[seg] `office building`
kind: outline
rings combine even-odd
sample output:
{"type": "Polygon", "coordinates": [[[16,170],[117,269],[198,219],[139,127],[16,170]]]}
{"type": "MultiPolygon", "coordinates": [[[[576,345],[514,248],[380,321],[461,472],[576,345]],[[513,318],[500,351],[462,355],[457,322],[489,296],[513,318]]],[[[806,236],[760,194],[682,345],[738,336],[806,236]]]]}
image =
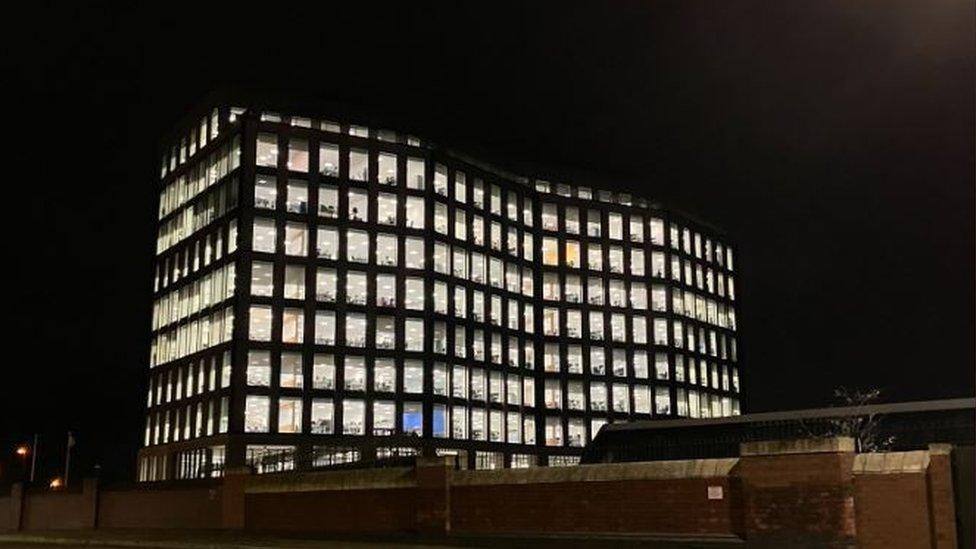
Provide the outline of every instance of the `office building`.
{"type": "Polygon", "coordinates": [[[491,468],[565,465],[578,462],[583,447],[606,423],[684,417],[718,417],[739,415],[741,400],[737,354],[735,265],[732,245],[716,229],[648,199],[568,179],[538,179],[379,123],[338,114],[308,117],[221,105],[180,127],[164,152],[158,181],[160,197],[147,415],[138,473],[142,481],[219,476],[226,467],[252,466],[259,472],[302,470],[418,454],[457,455],[461,467],[491,468]]]}

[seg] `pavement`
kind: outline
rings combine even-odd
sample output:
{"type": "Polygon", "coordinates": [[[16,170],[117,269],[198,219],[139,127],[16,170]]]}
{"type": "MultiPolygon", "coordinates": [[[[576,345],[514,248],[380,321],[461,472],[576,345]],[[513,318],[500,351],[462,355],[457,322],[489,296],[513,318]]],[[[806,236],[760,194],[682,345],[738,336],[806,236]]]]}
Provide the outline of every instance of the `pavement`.
{"type": "Polygon", "coordinates": [[[559,535],[537,536],[501,535],[484,536],[466,535],[432,538],[408,534],[379,536],[309,536],[282,534],[266,534],[214,531],[186,531],[98,530],[94,531],[60,531],[0,533],[0,549],[60,549],[102,547],[110,548],[171,549],[376,549],[383,548],[406,549],[440,549],[456,547],[526,548],[539,549],[578,547],[588,549],[621,548],[687,549],[713,549],[743,545],[738,538],[652,537],[623,535],[559,535]]]}

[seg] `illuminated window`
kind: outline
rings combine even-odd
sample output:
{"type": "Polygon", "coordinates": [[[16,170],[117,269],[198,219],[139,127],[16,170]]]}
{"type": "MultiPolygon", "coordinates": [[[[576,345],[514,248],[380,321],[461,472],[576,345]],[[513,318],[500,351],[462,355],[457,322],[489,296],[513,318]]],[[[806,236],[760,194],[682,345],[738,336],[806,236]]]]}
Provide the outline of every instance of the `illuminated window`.
{"type": "Polygon", "coordinates": [[[423,433],[423,411],[421,403],[409,402],[403,403],[402,422],[402,430],[404,434],[414,434],[420,437],[423,433]]]}
{"type": "Polygon", "coordinates": [[[606,370],[605,367],[605,355],[603,349],[594,347],[590,351],[590,370],[593,375],[604,375],[606,370]]]}
{"type": "Polygon", "coordinates": [[[336,218],[338,213],[338,191],[335,186],[327,185],[319,185],[319,199],[318,215],[323,217],[336,218]]]}
{"type": "Polygon", "coordinates": [[[277,135],[270,133],[260,133],[257,135],[256,152],[256,165],[266,167],[276,168],[278,160],[278,152],[277,135]]]}
{"type": "Polygon", "coordinates": [[[297,180],[290,180],[288,184],[288,188],[286,204],[286,208],[288,212],[305,214],[308,210],[308,188],[305,182],[297,180]]]}
{"type": "Polygon", "coordinates": [[[368,263],[369,259],[369,240],[368,235],[365,231],[355,230],[347,230],[347,242],[346,259],[352,262],[368,263]]]}
{"type": "Polygon", "coordinates": [[[331,399],[313,399],[311,407],[311,432],[314,434],[332,434],[334,431],[334,407],[331,399]]]}
{"type": "Polygon", "coordinates": [[[304,314],[302,309],[292,308],[284,308],[282,316],[282,342],[289,343],[302,343],[304,340],[304,314]]]}
{"type": "Polygon", "coordinates": [[[405,330],[405,349],[409,351],[423,351],[424,343],[424,321],[421,319],[409,318],[405,320],[404,328],[405,330]]]}
{"type": "Polygon", "coordinates": [[[271,328],[272,310],[270,306],[256,305],[252,305],[249,310],[250,321],[249,328],[249,338],[253,341],[271,341],[271,328]]]}
{"type": "Polygon", "coordinates": [[[365,405],[362,400],[346,399],[343,402],[343,433],[353,435],[361,435],[365,434],[364,419],[365,405]]]}
{"type": "Polygon", "coordinates": [[[364,314],[358,313],[348,314],[346,318],[346,327],[345,342],[347,346],[358,347],[365,347],[366,343],[366,319],[364,314]]]}
{"type": "Polygon", "coordinates": [[[602,234],[602,226],[601,215],[599,211],[590,209],[587,213],[587,235],[591,237],[600,237],[602,234]]]}
{"type": "Polygon", "coordinates": [[[352,391],[364,391],[366,387],[366,380],[365,359],[360,356],[346,356],[343,372],[344,379],[343,388],[352,391]]]}
{"type": "Polygon", "coordinates": [[[382,233],[377,235],[376,258],[377,265],[384,265],[391,266],[397,264],[397,236],[382,233]]]}
{"type": "Polygon", "coordinates": [[[464,203],[467,201],[467,196],[466,175],[462,172],[455,172],[455,182],[454,199],[459,202],[464,203]]]}
{"type": "Polygon", "coordinates": [[[406,267],[414,269],[423,269],[425,264],[424,257],[424,241],[422,238],[410,237],[405,238],[405,263],[406,267]]]}
{"type": "Polygon", "coordinates": [[[557,417],[547,417],[545,425],[545,442],[546,446],[562,446],[563,444],[561,419],[557,417]]]}
{"type": "Polygon", "coordinates": [[[397,159],[396,155],[388,153],[379,153],[378,158],[378,168],[379,172],[378,179],[381,184],[396,185],[397,183],[398,172],[397,167],[397,159]]]}
{"type": "Polygon", "coordinates": [[[607,393],[606,386],[601,383],[593,383],[590,387],[590,406],[592,411],[607,411],[607,393]]]}
{"type": "Polygon", "coordinates": [[[393,349],[396,345],[396,334],[394,317],[388,316],[378,316],[376,319],[376,327],[375,344],[377,349],[393,349]]]}
{"type": "Polygon", "coordinates": [[[307,229],[305,225],[300,223],[288,222],[285,228],[285,251],[286,255],[301,256],[307,255],[308,245],[308,241],[307,229]]]}
{"type": "Polygon", "coordinates": [[[404,367],[403,381],[404,385],[403,390],[407,393],[423,393],[423,366],[421,361],[415,360],[405,360],[404,367]]]}
{"type": "Polygon", "coordinates": [[[274,253],[276,248],[276,230],[274,220],[263,218],[255,218],[253,224],[253,250],[259,252],[274,253]]]}
{"type": "Polygon", "coordinates": [[[557,205],[544,202],[542,212],[542,225],[543,229],[551,231],[558,231],[558,218],[557,205]]]}
{"type": "Polygon", "coordinates": [[[315,320],[315,331],[314,336],[316,344],[325,345],[335,345],[335,313],[332,311],[316,311],[315,320]]]}
{"type": "Polygon", "coordinates": [[[559,380],[545,380],[544,394],[545,406],[549,409],[562,409],[562,394],[560,382],[559,380]]]}
{"type": "Polygon", "coordinates": [[[337,229],[329,227],[319,227],[317,234],[317,252],[319,257],[333,260],[338,258],[338,242],[339,238],[337,229]]]}
{"type": "Polygon", "coordinates": [[[284,297],[287,299],[305,299],[305,270],[303,266],[297,265],[286,265],[285,271],[284,297]]]}
{"type": "Polygon", "coordinates": [[[288,153],[287,166],[289,170],[299,172],[307,172],[309,167],[309,148],[307,140],[293,139],[289,139],[288,148],[288,153]]]}
{"type": "Polygon", "coordinates": [[[313,362],[313,389],[325,389],[330,390],[335,388],[335,364],[333,355],[319,354],[315,354],[313,362]]]}
{"type": "Polygon", "coordinates": [[[275,209],[277,198],[277,181],[273,176],[261,175],[260,174],[255,176],[254,199],[255,208],[266,209],[275,209]]]}
{"type": "Polygon", "coordinates": [[[373,405],[373,425],[372,434],[379,436],[393,435],[395,428],[395,404],[391,401],[376,401],[373,405]]]}
{"type": "Polygon", "coordinates": [[[669,390],[667,387],[656,387],[654,397],[655,413],[659,415],[670,415],[671,411],[671,400],[669,390]]]}
{"type": "Polygon", "coordinates": [[[261,296],[273,296],[273,264],[268,262],[253,261],[252,265],[251,288],[252,295],[261,296]]]}
{"type": "Polygon", "coordinates": [[[411,189],[424,190],[426,181],[425,176],[425,164],[423,159],[415,158],[408,158],[407,163],[407,187],[411,189]]]}
{"type": "Polygon", "coordinates": [[[367,277],[365,272],[349,271],[346,277],[346,302],[359,305],[365,305],[367,300],[367,277]]]}
{"type": "Polygon", "coordinates": [[[396,277],[391,274],[385,274],[381,273],[376,276],[376,305],[382,307],[396,307],[396,277]]]}
{"type": "Polygon", "coordinates": [[[369,218],[369,204],[367,194],[365,190],[357,189],[350,189],[348,196],[348,219],[355,221],[367,221],[369,218]]]}
{"type": "Polygon", "coordinates": [[[397,199],[396,195],[388,193],[378,193],[377,204],[377,219],[378,223],[389,225],[396,225],[397,221],[397,199]]]}
{"type": "Polygon", "coordinates": [[[355,181],[365,181],[369,180],[369,164],[367,151],[358,149],[351,149],[348,154],[349,162],[349,179],[355,181]]]}
{"type": "Polygon", "coordinates": [[[320,145],[319,158],[319,170],[322,175],[333,177],[339,177],[339,149],[337,145],[324,143],[320,145]]]}
{"type": "Polygon", "coordinates": [[[419,197],[409,196],[406,199],[406,226],[409,228],[423,229],[425,226],[425,220],[424,215],[425,210],[424,199],[419,197]]]}
{"type": "Polygon", "coordinates": [[[434,192],[443,196],[447,196],[448,192],[448,184],[447,169],[444,165],[436,164],[434,170],[434,192]]]}
{"type": "Polygon", "coordinates": [[[265,396],[247,395],[245,405],[245,432],[268,432],[270,423],[270,398],[265,396]]]}
{"type": "Polygon", "coordinates": [[[373,387],[374,391],[383,392],[394,392],[396,389],[396,369],[392,359],[384,358],[377,358],[375,362],[374,371],[374,378],[373,387]]]}
{"type": "Polygon", "coordinates": [[[302,433],[302,399],[294,397],[280,397],[278,405],[278,433],[302,433]]]}
{"type": "Polygon", "coordinates": [[[558,245],[558,239],[547,237],[542,239],[543,264],[555,266],[558,265],[559,260],[558,245]]]}
{"type": "Polygon", "coordinates": [[[246,374],[246,381],[248,386],[270,386],[271,376],[270,352],[266,351],[252,351],[248,351],[248,362],[246,374]]]}

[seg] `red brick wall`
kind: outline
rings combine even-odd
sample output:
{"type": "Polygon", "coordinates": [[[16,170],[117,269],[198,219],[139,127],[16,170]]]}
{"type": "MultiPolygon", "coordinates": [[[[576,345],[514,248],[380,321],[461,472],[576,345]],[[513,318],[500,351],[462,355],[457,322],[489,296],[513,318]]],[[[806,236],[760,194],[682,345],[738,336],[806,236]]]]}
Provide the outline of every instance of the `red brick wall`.
{"type": "Polygon", "coordinates": [[[730,507],[728,482],[724,480],[683,479],[625,481],[453,486],[451,492],[452,530],[462,532],[585,532],[731,534],[733,528],[730,507]],[[722,485],[724,500],[707,500],[707,485],[722,485]]]}
{"type": "Polygon", "coordinates": [[[340,532],[403,532],[413,530],[416,490],[412,488],[367,489],[273,493],[254,493],[246,495],[246,521],[248,530],[261,530],[340,532]]]}
{"type": "Polygon", "coordinates": [[[220,497],[221,491],[219,487],[215,486],[210,488],[164,489],[142,488],[124,491],[102,491],[99,495],[99,528],[219,528],[221,519],[220,497]]]}
{"type": "Polygon", "coordinates": [[[14,529],[14,526],[10,524],[12,521],[12,510],[10,506],[10,496],[6,497],[0,497],[0,532],[14,529]]]}
{"type": "Polygon", "coordinates": [[[85,494],[75,493],[53,492],[55,493],[31,493],[24,501],[22,527],[27,530],[81,529],[90,527],[90,511],[85,494]]]}
{"type": "Polygon", "coordinates": [[[950,454],[951,448],[946,445],[932,445],[930,453],[930,464],[926,474],[927,478],[930,516],[934,546],[938,549],[948,549],[957,547],[959,542],[956,527],[956,502],[951,459],[950,454]]]}
{"type": "MultiPolygon", "coordinates": [[[[326,532],[484,532],[557,533],[590,532],[744,537],[751,547],[913,547],[949,548],[956,545],[952,478],[948,452],[917,452],[912,455],[861,455],[855,472],[853,452],[828,450],[777,454],[776,444],[756,449],[739,460],[597,465],[575,468],[514,471],[454,471],[444,463],[424,461],[418,469],[349,471],[273,476],[230,475],[221,481],[96,490],[95,483],[86,483],[83,493],[33,491],[23,498],[23,525],[26,530],[93,527],[97,500],[99,528],[247,529],[252,530],[326,532]],[[722,487],[722,499],[708,499],[708,486],[722,487]]],[[[17,516],[19,495],[0,499],[0,518],[17,516]]]]}
{"type": "Polygon", "coordinates": [[[858,548],[867,549],[878,548],[883,549],[902,547],[930,547],[930,524],[927,503],[927,485],[924,473],[909,474],[860,474],[855,476],[854,485],[855,489],[858,548]]]}
{"type": "Polygon", "coordinates": [[[750,543],[775,546],[809,543],[825,546],[839,546],[851,544],[856,536],[852,476],[853,453],[818,453],[743,457],[731,474],[742,482],[742,525],[750,543]]]}

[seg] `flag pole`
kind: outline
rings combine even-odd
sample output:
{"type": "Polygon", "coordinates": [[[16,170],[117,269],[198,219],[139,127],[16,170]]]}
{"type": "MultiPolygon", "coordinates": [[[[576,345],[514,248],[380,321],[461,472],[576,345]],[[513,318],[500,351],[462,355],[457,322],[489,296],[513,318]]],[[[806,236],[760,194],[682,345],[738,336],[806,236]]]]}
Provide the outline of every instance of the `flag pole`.
{"type": "Polygon", "coordinates": [[[70,431],[68,431],[67,434],[66,457],[65,464],[64,487],[68,486],[69,475],[70,461],[71,449],[74,444],[74,440],[70,431]]]}
{"type": "Polygon", "coordinates": [[[36,465],[36,461],[39,445],[39,436],[36,432],[34,435],[34,441],[31,462],[31,467],[29,479],[32,484],[34,481],[36,465]]]}

